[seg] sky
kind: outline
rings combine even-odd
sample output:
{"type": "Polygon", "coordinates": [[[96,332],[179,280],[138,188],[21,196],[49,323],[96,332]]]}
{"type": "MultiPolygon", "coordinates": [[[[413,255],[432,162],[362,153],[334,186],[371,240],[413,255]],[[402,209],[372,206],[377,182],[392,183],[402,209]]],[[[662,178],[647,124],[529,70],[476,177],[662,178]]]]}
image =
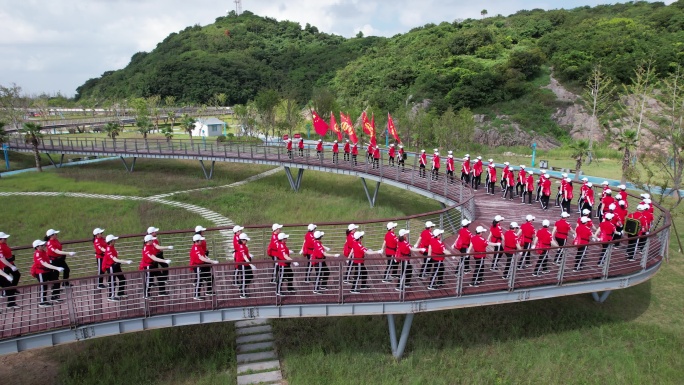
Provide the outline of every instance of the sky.
{"type": "MultiPolygon", "coordinates": [[[[0,0],[0,85],[7,86],[15,82],[29,95],[60,93],[67,96],[73,96],[78,86],[106,71],[124,68],[136,52],[152,50],[169,34],[195,24],[208,25],[235,8],[235,0],[0,0]]],[[[606,0],[482,0],[476,1],[448,0],[242,0],[242,8],[258,15],[299,22],[303,26],[307,23],[318,27],[320,31],[350,37],[361,31],[366,36],[391,36],[428,23],[452,22],[457,19],[479,18],[482,10],[486,9],[489,15],[508,15],[523,9],[553,9],[612,3],[606,0]]],[[[666,0],[668,5],[675,0],[666,0]]]]}

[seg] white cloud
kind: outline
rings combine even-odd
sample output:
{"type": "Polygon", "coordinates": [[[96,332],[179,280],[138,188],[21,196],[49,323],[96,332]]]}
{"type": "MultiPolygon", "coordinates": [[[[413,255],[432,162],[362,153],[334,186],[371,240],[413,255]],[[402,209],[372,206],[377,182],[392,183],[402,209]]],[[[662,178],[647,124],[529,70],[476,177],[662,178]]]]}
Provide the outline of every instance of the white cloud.
{"type": "MultiPolygon", "coordinates": [[[[0,0],[0,84],[17,83],[30,93],[59,91],[72,96],[76,87],[106,71],[124,67],[135,52],[150,51],[169,34],[195,24],[207,25],[234,8],[234,2],[229,0],[0,0]]],[[[259,15],[314,25],[321,31],[351,37],[361,30],[365,35],[391,36],[430,22],[452,21],[458,18],[479,18],[481,9],[487,9],[490,15],[515,13],[518,9],[574,7],[586,4],[595,5],[606,0],[566,0],[560,1],[538,0],[483,0],[476,2],[443,0],[243,0],[243,9],[259,15]]]]}

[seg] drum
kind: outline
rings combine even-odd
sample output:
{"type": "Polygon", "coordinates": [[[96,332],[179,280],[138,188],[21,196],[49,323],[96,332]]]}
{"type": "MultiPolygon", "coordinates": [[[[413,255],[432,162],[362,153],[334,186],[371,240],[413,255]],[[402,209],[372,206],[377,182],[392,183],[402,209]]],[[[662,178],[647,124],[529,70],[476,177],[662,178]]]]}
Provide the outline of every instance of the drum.
{"type": "Polygon", "coordinates": [[[637,236],[640,230],[641,224],[641,222],[637,219],[627,217],[625,221],[624,230],[625,233],[631,236],[637,236]]]}

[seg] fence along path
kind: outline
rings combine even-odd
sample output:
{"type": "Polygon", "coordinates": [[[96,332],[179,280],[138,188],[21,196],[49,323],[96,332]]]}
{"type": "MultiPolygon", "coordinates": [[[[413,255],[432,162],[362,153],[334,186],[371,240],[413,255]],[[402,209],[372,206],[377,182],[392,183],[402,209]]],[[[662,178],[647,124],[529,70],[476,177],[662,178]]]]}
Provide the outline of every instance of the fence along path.
{"type": "MultiPolygon", "coordinates": [[[[207,230],[207,241],[213,257],[219,256],[223,263],[212,266],[216,295],[201,301],[194,301],[194,276],[187,266],[192,230],[183,230],[160,233],[162,244],[176,246],[164,256],[175,261],[169,271],[169,297],[152,296],[148,301],[142,298],[142,274],[136,270],[142,244],[141,234],[122,236],[117,245],[120,254],[137,262],[124,270],[128,281],[127,298],[115,303],[106,301],[106,291],[96,288],[95,265],[90,239],[64,242],[66,249],[78,251],[78,256],[70,259],[73,275],[70,288],[65,290],[66,303],[42,309],[37,308],[38,285],[23,285],[18,301],[22,309],[0,313],[3,328],[0,332],[0,353],[149,328],[260,317],[270,318],[338,315],[411,313],[609,290],[635,285],[649,278],[656,272],[667,249],[670,221],[669,214],[656,205],[654,229],[640,241],[645,245],[635,261],[628,261],[625,254],[625,240],[620,247],[611,247],[604,267],[596,266],[603,244],[591,243],[585,258],[586,269],[573,273],[576,248],[569,246],[561,248],[559,265],[549,264],[550,273],[534,278],[531,268],[517,271],[508,279],[501,279],[502,272],[490,270],[493,253],[487,253],[483,284],[471,288],[472,274],[463,270],[464,255],[455,254],[445,262],[444,285],[437,290],[428,290],[429,280],[416,279],[423,258],[414,254],[412,261],[414,276],[411,288],[396,292],[396,281],[383,283],[386,259],[379,255],[367,258],[368,287],[359,294],[350,293],[350,285],[345,283],[347,267],[344,257],[327,259],[330,272],[327,291],[314,295],[312,284],[305,282],[306,261],[296,253],[306,232],[306,224],[289,224],[282,230],[290,235],[289,244],[301,266],[295,268],[294,288],[296,293],[277,297],[271,283],[273,264],[264,254],[270,237],[270,225],[248,226],[245,231],[252,239],[249,245],[257,269],[246,299],[239,298],[239,289],[233,285],[234,265],[224,257],[229,253],[233,241],[226,234],[227,227],[207,230]]],[[[405,188],[448,204],[444,209],[418,215],[359,223],[366,233],[364,245],[376,251],[382,243],[386,222],[390,220],[411,231],[412,244],[428,220],[445,230],[446,244],[451,245],[463,217],[473,220],[473,226],[481,225],[488,228],[494,215],[504,215],[506,227],[510,221],[524,222],[525,214],[535,214],[538,229],[543,219],[554,221],[559,215],[560,209],[543,210],[537,205],[523,205],[518,201],[504,201],[498,194],[486,195],[483,189],[475,191],[456,182],[450,184],[442,174],[437,181],[420,177],[416,163],[406,165],[405,171],[384,164],[374,169],[361,154],[356,165],[342,159],[334,164],[327,153],[321,160],[307,147],[301,157],[296,150],[292,160],[281,147],[228,144],[197,144],[191,148],[180,141],[142,141],[69,140],[56,142],[44,141],[41,150],[55,153],[206,160],[266,164],[356,176],[405,188]]],[[[341,252],[347,223],[318,223],[318,230],[325,231],[324,244],[336,252],[341,252]]],[[[14,251],[24,276],[22,283],[32,282],[28,275],[32,249],[18,246],[14,251]]],[[[13,140],[11,150],[30,151],[30,146],[13,140]]],[[[635,207],[636,198],[630,197],[630,207],[635,207]]],[[[557,254],[555,249],[550,252],[552,259],[557,254]]],[[[569,221],[575,223],[575,212],[569,221]]],[[[533,251],[533,263],[537,254],[533,251]]]]}

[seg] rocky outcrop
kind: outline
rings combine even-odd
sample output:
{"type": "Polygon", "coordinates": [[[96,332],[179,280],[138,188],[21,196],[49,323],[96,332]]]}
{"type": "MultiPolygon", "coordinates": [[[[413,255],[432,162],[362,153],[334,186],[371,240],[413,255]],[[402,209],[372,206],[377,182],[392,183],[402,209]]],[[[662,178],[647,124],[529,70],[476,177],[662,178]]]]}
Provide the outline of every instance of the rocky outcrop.
{"type": "Polygon", "coordinates": [[[535,142],[538,149],[549,149],[560,146],[560,142],[553,138],[546,135],[537,134],[533,131],[523,131],[518,124],[510,121],[509,117],[505,115],[498,115],[495,120],[497,122],[496,127],[493,121],[489,119],[484,115],[475,115],[476,127],[473,139],[477,143],[492,147],[501,146],[530,146],[535,142]]]}

